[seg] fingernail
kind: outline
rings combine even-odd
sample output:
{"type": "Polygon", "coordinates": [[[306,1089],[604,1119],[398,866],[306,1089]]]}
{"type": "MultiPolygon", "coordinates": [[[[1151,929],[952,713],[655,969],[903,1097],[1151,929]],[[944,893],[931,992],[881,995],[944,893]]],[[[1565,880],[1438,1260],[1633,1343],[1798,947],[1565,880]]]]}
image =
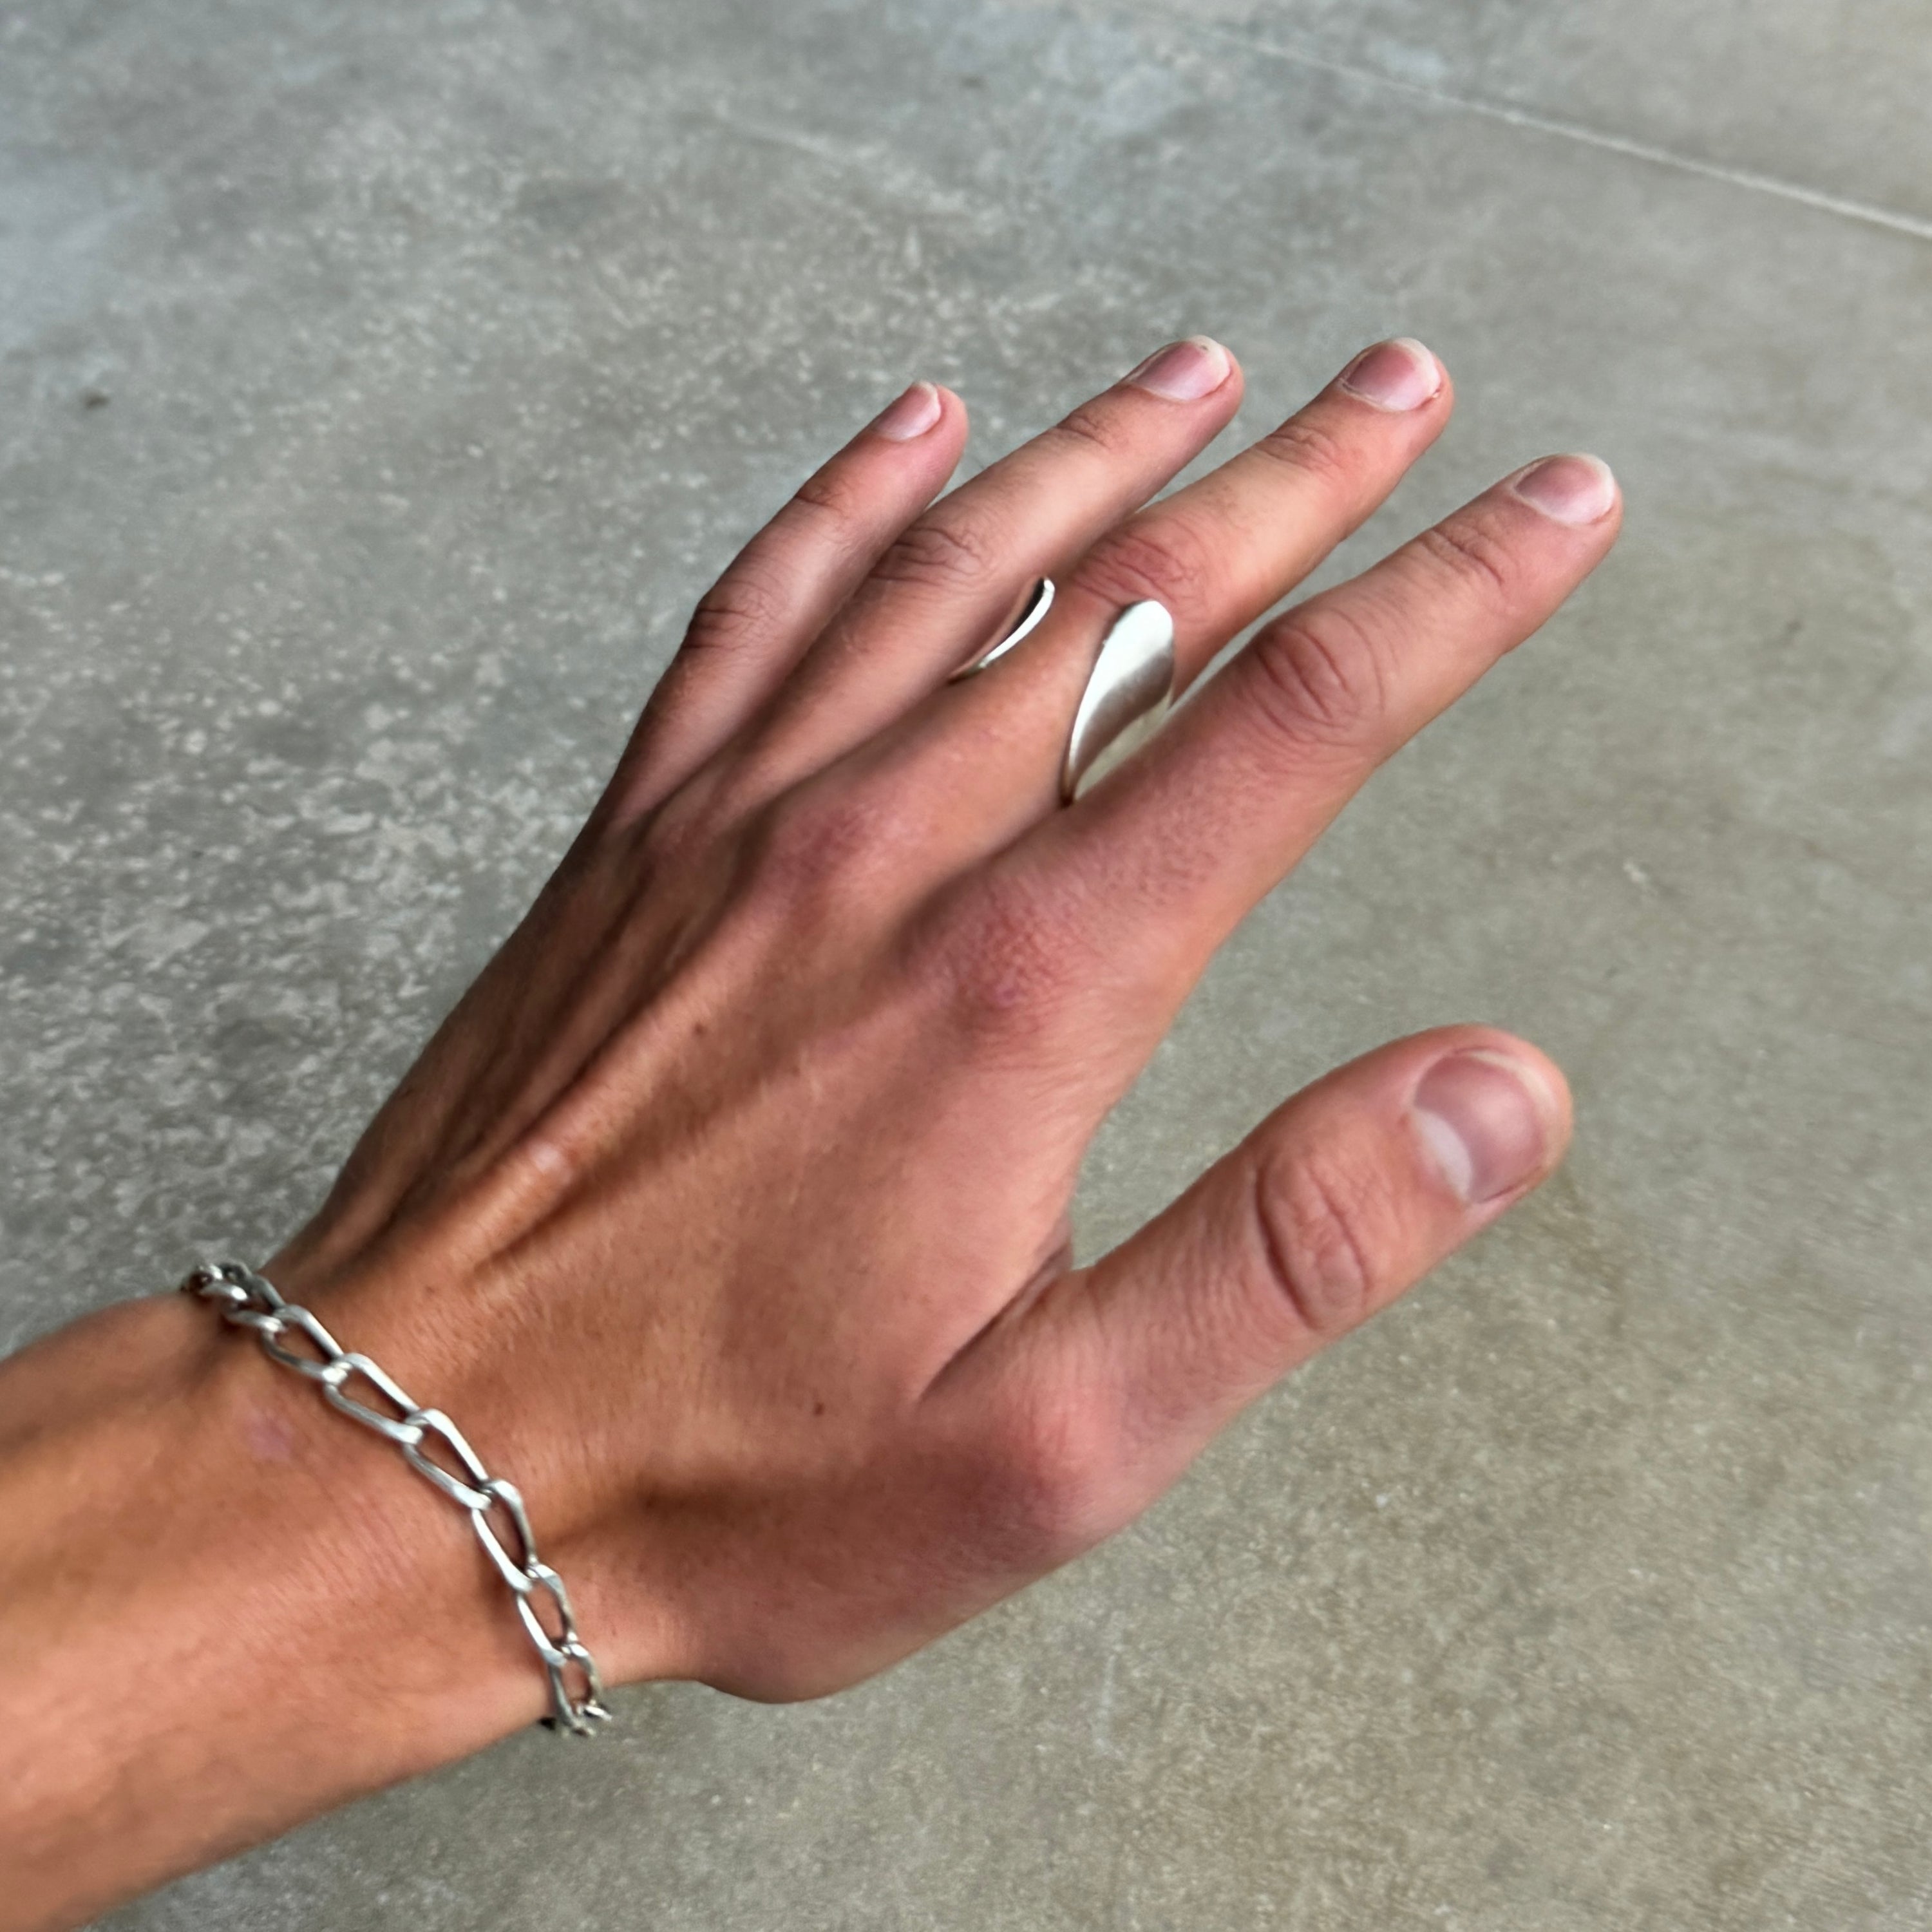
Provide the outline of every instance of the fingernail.
{"type": "Polygon", "coordinates": [[[1418,1087],[1411,1107],[1417,1129],[1456,1193],[1472,1206],[1492,1201],[1537,1175],[1546,1160],[1550,1135],[1550,1102],[1538,1076],[1526,1065],[1497,1053],[1478,1050],[1452,1054],[1431,1067],[1418,1087]]]}
{"type": "Polygon", "coordinates": [[[1532,507],[1560,524],[1576,527],[1593,524],[1608,514],[1616,501],[1617,484],[1610,467],[1594,455],[1562,454],[1544,458],[1518,474],[1508,485],[1514,494],[1532,507]]]}
{"type": "Polygon", "coordinates": [[[944,407],[939,391],[933,383],[923,381],[914,383],[868,425],[873,433],[892,441],[909,441],[924,434],[939,421],[944,407]]]}
{"type": "Polygon", "coordinates": [[[1124,382],[1169,400],[1184,401],[1198,399],[1214,392],[1227,380],[1233,365],[1228,350],[1210,338],[1198,337],[1174,343],[1156,352],[1124,378],[1124,382]]]}
{"type": "Polygon", "coordinates": [[[1390,412],[1407,412],[1421,406],[1441,393],[1444,379],[1442,368],[1426,346],[1412,338],[1396,338],[1377,344],[1360,352],[1339,377],[1339,386],[1377,408],[1390,412]]]}

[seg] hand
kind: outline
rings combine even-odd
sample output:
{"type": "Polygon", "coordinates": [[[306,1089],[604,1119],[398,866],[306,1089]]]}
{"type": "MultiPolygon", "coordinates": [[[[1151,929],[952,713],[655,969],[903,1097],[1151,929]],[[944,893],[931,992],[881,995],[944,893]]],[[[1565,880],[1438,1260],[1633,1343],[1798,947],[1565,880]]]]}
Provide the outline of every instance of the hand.
{"type": "MultiPolygon", "coordinates": [[[[1592,459],[1556,458],[1517,474],[1361,575],[1272,621],[1142,752],[1070,808],[1058,803],[1057,766],[1096,636],[1122,604],[1154,596],[1174,613],[1184,683],[1366,518],[1447,423],[1450,386],[1426,350],[1381,344],[1262,442],[1151,508],[1140,508],[1232,418],[1241,378],[1224,350],[1179,344],[933,507],[966,436],[958,399],[917,385],[808,482],[706,596],[592,819],[535,906],[370,1128],[320,1215],[264,1272],[465,1430],[491,1467],[514,1478],[608,1678],[690,1677],[760,1699],[820,1695],[873,1672],[1130,1522],[1245,1402],[1389,1300],[1537,1184],[1562,1154],[1568,1101],[1558,1071],[1522,1042],[1473,1027],[1425,1034],[1367,1054],[1295,1096],[1129,1243],[1088,1268],[1070,1265],[1066,1214],[1084,1148],[1159,1040],[1214,950],[1382,760],[1538,626],[1608,550],[1619,518],[1615,484],[1592,459]],[[1060,587],[1046,623],[984,676],[947,684],[1045,574],[1060,587]]],[[[495,1581],[443,1504],[231,1336],[223,1347],[224,1428],[353,1475],[358,1505],[386,1525],[382,1573],[433,1570],[443,1616],[416,1689],[465,1684],[462,1749],[538,1714],[544,1688],[495,1581]]],[[[286,1802],[280,1820],[343,1793],[341,1778],[286,1802]]],[[[203,1816],[240,1819],[242,1798],[203,1792],[203,1816]]]]}
{"type": "Polygon", "coordinates": [[[1544,618],[1611,539],[1615,491],[1600,467],[1570,459],[1496,490],[1358,580],[1271,625],[1140,760],[1066,812],[1053,778],[1095,637],[1124,603],[1157,596],[1175,614],[1185,675],[1278,598],[1376,506],[1448,419],[1448,383],[1427,352],[1384,346],[1260,446],[1157,507],[1130,514],[1229,420],[1240,391],[1225,351],[1187,343],[922,514],[961,452],[964,410],[921,386],[818,474],[708,596],[605,797],[556,879],[374,1126],[325,1210],[272,1272],[468,1425],[515,1472],[619,1677],[688,1676],[760,1698],[815,1696],[864,1677],[1131,1520],[1243,1402],[1406,1286],[1542,1176],[1562,1142],[1565,1100],[1555,1069],[1516,1042],[1468,1030],[1407,1042],[1358,1062],[1294,1101],[1138,1238],[1089,1270],[1070,1267],[1065,1216],[1082,1156],[1220,942],[1382,759],[1544,618]],[[1043,573],[1064,586],[1042,630],[980,680],[945,683],[1043,573]]]}

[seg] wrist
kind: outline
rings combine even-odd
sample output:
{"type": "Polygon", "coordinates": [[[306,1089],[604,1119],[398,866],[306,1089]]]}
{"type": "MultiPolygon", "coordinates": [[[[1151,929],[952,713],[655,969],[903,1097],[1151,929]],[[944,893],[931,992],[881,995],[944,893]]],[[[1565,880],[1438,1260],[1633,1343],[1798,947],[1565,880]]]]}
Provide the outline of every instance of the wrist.
{"type": "Polygon", "coordinates": [[[543,1683],[467,1533],[379,1441],[354,1428],[204,1306],[176,1295],[121,1305],[46,1339],[0,1370],[0,1516],[9,1522],[0,1568],[0,1840],[32,1850],[26,1880],[0,1901],[0,1925],[58,1923],[365,1792],[464,1755],[540,1714],[543,1683]]]}
{"type": "MultiPolygon", "coordinates": [[[[508,1478],[520,1492],[542,1558],[565,1580],[580,1628],[608,1684],[685,1676],[688,1648],[682,1608],[668,1581],[679,1566],[638,1504],[637,1460],[647,1446],[638,1408],[584,1403],[575,1392],[594,1379],[571,1359],[568,1338],[559,1330],[542,1334],[550,1306],[542,1283],[461,1258],[482,1245],[446,1227],[322,1262],[304,1238],[272,1258],[263,1271],[284,1298],[315,1313],[341,1346],[376,1360],[413,1400],[452,1418],[493,1475],[508,1478]],[[532,1373],[532,1356],[550,1372],[532,1373]]],[[[466,1534],[476,1566],[496,1594],[496,1616],[520,1638],[520,1626],[505,1586],[466,1534]]],[[[376,1443],[406,1481],[462,1529],[463,1515],[408,1474],[394,1450],[376,1443]]],[[[524,1669],[542,1690],[545,1678],[534,1650],[524,1649],[524,1669]]],[[[542,1595],[532,1602],[547,1627],[555,1619],[542,1595]]]]}

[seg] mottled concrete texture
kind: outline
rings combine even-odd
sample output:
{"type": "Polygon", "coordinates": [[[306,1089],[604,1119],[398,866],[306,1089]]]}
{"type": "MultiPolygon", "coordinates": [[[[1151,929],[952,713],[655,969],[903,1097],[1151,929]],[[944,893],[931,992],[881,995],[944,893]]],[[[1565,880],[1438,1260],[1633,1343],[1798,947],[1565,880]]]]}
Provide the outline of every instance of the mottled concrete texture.
{"type": "Polygon", "coordinates": [[[206,1241],[260,1252],[305,1209],[368,1110],[559,854],[700,585],[817,457],[917,373],[963,391],[982,462],[1173,332],[1211,330],[1245,358],[1256,431],[1380,333],[1424,336],[1458,376],[1460,422],[1352,558],[1545,448],[1592,446],[1618,467],[1631,506],[1622,549],[1575,605],[1388,772],[1236,940],[1095,1155],[1082,1206],[1089,1246],[1130,1227],[1296,1084],[1388,1034],[1456,1018],[1516,1027],[1559,1055],[1580,1096],[1576,1154],[1546,1196],[1384,1321],[1261,1406],[1136,1532],[880,1682],[820,1707],[767,1711],[684,1688],[628,1694],[614,1739],[574,1750],[533,1735],[118,1914],[124,1932],[792,1928],[1919,1928],[1932,1922],[1932,1293],[1924,1190],[1932,1164],[1932,37],[1922,0],[26,0],[0,13],[0,1342],[169,1278],[206,1241]]]}

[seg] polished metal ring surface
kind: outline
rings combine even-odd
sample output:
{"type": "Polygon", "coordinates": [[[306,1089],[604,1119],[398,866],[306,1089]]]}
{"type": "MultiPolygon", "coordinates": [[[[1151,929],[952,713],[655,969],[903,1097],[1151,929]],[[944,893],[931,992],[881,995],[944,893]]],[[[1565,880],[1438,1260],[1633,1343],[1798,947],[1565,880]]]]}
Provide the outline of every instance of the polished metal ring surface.
{"type": "Polygon", "coordinates": [[[1174,622],[1169,611],[1157,601],[1147,600],[1128,606],[1114,619],[1101,642],[1073,720],[1062,765],[1060,788],[1063,802],[1071,803],[1144,744],[1161,728],[1172,706],[1176,668],[1174,622]]]}
{"type": "Polygon", "coordinates": [[[996,644],[952,673],[950,682],[957,682],[978,674],[1010,651],[1038,627],[1052,606],[1056,590],[1052,579],[1043,578],[1036,581],[1027,604],[1016,624],[996,644]]]}

